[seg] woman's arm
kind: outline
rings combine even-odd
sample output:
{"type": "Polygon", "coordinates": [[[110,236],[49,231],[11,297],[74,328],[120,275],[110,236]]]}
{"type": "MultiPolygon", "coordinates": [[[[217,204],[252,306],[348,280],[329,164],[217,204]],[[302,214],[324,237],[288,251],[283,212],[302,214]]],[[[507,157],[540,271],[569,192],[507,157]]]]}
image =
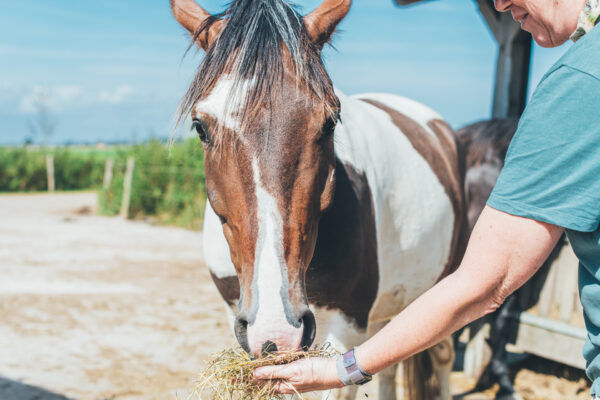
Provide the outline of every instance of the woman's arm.
{"type": "MultiPolygon", "coordinates": [[[[544,262],[561,236],[563,228],[541,222],[504,213],[487,206],[482,213],[472,233],[466,253],[458,270],[437,284],[412,303],[379,332],[356,349],[356,360],[365,371],[372,374],[409,357],[434,345],[453,332],[499,307],[506,297],[527,281],[544,262]]],[[[292,385],[298,392],[327,389],[341,386],[333,360],[309,359],[286,365],[258,369],[255,373],[257,379],[282,379],[278,389],[283,393],[293,393],[292,385]]]]}

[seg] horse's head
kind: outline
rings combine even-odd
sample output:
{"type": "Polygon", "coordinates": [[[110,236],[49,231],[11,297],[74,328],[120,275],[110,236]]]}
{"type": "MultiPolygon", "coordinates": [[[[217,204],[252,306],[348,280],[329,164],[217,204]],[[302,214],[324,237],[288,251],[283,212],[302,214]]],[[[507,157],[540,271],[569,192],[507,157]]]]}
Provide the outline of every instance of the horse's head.
{"type": "Polygon", "coordinates": [[[302,18],[284,0],[237,0],[221,15],[211,16],[192,0],[170,0],[176,19],[192,34],[197,45],[206,51],[206,56],[182,104],[182,116],[191,113],[195,127],[204,145],[207,195],[212,207],[220,219],[241,286],[240,311],[236,319],[236,336],[244,348],[256,356],[270,350],[294,350],[311,345],[315,334],[315,319],[308,307],[305,285],[306,271],[313,255],[320,215],[331,205],[335,180],[335,159],[333,145],[333,133],[339,114],[339,103],[321,60],[321,49],[350,8],[351,0],[326,0],[314,11],[302,18]]]}

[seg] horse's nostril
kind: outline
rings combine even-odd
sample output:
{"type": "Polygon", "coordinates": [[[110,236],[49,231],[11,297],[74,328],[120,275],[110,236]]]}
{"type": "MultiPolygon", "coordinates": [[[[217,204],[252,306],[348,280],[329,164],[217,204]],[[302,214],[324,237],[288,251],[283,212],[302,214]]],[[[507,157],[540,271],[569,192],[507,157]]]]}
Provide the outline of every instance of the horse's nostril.
{"type": "Polygon", "coordinates": [[[301,342],[301,348],[306,351],[310,348],[315,338],[316,330],[316,324],[314,314],[308,309],[303,315],[301,319],[303,326],[304,330],[301,342]]]}
{"type": "Polygon", "coordinates": [[[265,357],[270,354],[276,353],[278,351],[277,346],[276,344],[271,341],[266,341],[262,346],[261,353],[261,357],[265,357]]]}
{"type": "Polygon", "coordinates": [[[238,315],[235,320],[234,327],[235,335],[239,343],[242,347],[247,353],[251,354],[250,346],[249,346],[247,334],[248,320],[242,315],[238,315]]]}

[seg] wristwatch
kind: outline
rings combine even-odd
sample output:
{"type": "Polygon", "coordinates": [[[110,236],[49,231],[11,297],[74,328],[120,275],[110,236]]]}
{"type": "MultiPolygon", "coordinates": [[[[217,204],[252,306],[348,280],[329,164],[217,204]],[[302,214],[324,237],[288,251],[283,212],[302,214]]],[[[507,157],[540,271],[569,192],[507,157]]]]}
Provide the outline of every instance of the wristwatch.
{"type": "Polygon", "coordinates": [[[336,362],[338,376],[345,385],[349,385],[353,384],[360,385],[364,384],[372,380],[372,376],[363,370],[358,363],[355,357],[355,349],[352,349],[339,357],[336,362]]]}

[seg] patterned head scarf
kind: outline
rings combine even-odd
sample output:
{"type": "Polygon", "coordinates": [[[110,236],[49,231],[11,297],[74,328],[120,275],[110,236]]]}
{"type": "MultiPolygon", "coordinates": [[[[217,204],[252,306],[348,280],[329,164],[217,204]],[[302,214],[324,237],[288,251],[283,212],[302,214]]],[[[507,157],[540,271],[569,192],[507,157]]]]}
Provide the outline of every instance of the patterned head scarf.
{"type": "Polygon", "coordinates": [[[570,38],[575,42],[584,35],[592,29],[600,20],[600,0],[586,0],[585,5],[579,17],[577,28],[570,38]]]}

